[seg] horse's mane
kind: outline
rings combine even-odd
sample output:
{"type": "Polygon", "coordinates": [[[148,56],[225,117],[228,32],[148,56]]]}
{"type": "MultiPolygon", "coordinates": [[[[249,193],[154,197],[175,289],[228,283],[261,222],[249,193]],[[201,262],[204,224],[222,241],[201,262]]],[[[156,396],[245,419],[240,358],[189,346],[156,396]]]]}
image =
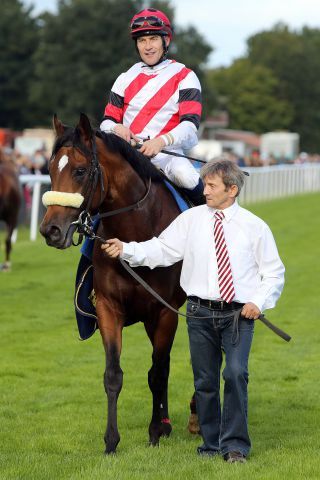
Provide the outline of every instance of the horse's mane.
{"type": "MultiPolygon", "coordinates": [[[[114,153],[120,154],[132,167],[142,179],[147,179],[151,178],[152,181],[159,182],[164,180],[164,176],[151,162],[149,158],[142,154],[123,139],[112,133],[106,133],[96,129],[95,133],[97,137],[101,138],[107,149],[114,153]]],[[[58,137],[54,145],[52,154],[55,155],[62,146],[72,146],[79,149],[86,155],[90,155],[90,152],[86,146],[81,141],[80,129],[67,127],[62,135],[58,137]]]]}
{"type": "Polygon", "coordinates": [[[97,130],[96,135],[103,140],[104,143],[109,150],[115,153],[120,153],[132,167],[142,179],[150,179],[156,182],[163,181],[164,175],[151,163],[150,159],[131,146],[128,142],[124,140],[120,137],[112,133],[108,133],[97,130]]]}

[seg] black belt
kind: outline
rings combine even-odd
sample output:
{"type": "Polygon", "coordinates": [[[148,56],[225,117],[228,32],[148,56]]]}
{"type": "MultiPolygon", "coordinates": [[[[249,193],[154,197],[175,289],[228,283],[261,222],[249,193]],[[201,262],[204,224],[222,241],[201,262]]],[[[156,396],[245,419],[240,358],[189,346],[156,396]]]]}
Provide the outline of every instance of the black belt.
{"type": "Polygon", "coordinates": [[[189,296],[187,299],[190,301],[208,309],[225,311],[226,310],[235,310],[240,308],[244,305],[243,303],[233,302],[228,303],[222,300],[218,301],[202,299],[196,296],[189,296]]]}

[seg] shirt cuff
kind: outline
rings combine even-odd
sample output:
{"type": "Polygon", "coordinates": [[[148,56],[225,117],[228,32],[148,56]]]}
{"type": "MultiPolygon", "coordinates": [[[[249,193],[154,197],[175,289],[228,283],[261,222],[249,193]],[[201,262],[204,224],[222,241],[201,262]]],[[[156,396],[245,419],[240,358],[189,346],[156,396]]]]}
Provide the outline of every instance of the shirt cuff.
{"type": "Polygon", "coordinates": [[[106,119],[108,120],[104,120],[100,125],[100,130],[104,132],[114,133],[114,129],[118,124],[114,122],[110,121],[112,120],[106,119]]]}
{"type": "Polygon", "coordinates": [[[123,242],[123,250],[120,256],[120,258],[124,259],[125,260],[130,260],[130,259],[134,254],[134,246],[130,243],[123,242]]]}
{"type": "Polygon", "coordinates": [[[166,146],[168,146],[173,145],[174,141],[174,139],[173,135],[169,132],[160,136],[164,141],[166,146]]]}
{"type": "Polygon", "coordinates": [[[256,296],[257,297],[254,297],[247,302],[245,303],[249,303],[249,302],[254,304],[259,308],[260,312],[263,312],[263,308],[264,306],[265,300],[260,297],[256,296]]]}

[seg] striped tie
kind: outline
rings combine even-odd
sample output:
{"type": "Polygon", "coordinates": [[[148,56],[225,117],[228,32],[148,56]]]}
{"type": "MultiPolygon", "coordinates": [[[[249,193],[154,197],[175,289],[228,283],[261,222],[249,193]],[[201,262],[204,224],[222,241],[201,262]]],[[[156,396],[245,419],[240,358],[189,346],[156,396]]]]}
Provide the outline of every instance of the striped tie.
{"type": "Polygon", "coordinates": [[[216,255],[218,268],[218,281],[220,292],[221,298],[228,303],[232,301],[235,295],[231,269],[227,248],[225,240],[223,227],[222,222],[224,217],[224,213],[220,211],[216,211],[214,215],[215,219],[214,230],[214,235],[216,251],[216,255]]]}

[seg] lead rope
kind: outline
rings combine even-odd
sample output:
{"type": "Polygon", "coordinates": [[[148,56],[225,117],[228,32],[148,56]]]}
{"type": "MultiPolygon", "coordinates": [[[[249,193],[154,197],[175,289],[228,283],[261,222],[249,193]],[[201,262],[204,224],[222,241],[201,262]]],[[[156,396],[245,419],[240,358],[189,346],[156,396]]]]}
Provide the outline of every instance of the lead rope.
{"type": "MultiPolygon", "coordinates": [[[[197,319],[212,318],[212,315],[208,316],[202,316],[200,317],[192,315],[187,315],[180,312],[169,304],[132,269],[123,259],[119,258],[118,260],[124,269],[147,291],[162,304],[175,313],[182,316],[186,318],[193,318],[197,319]]],[[[258,318],[263,323],[275,333],[286,341],[289,342],[292,338],[286,333],[266,319],[264,315],[260,314],[258,318]]],[[[99,236],[94,233],[91,226],[87,225],[85,229],[82,233],[86,236],[93,240],[95,239],[102,243],[106,243],[106,240],[99,236]]],[[[238,321],[241,313],[241,309],[235,311],[234,318],[234,329],[236,329],[236,341],[238,341],[239,334],[238,327],[238,321]]]]}

